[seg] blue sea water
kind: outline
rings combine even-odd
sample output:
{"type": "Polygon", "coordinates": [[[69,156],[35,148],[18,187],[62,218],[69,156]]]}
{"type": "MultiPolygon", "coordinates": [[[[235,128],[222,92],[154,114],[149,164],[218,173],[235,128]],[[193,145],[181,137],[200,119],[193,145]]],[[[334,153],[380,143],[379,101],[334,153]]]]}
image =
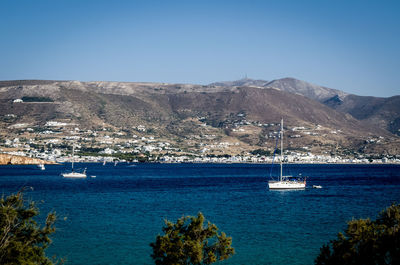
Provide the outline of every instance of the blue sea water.
{"type": "MultiPolygon", "coordinates": [[[[335,237],[337,233],[345,228],[346,221],[356,218],[375,218],[380,211],[394,202],[400,202],[400,165],[288,165],[285,169],[287,173],[308,175],[307,186],[322,185],[323,189],[311,189],[288,191],[269,191],[267,185],[270,165],[233,164],[121,164],[116,165],[78,164],[78,167],[87,167],[88,174],[97,177],[84,179],[66,179],[59,175],[71,165],[46,165],[46,171],[40,171],[34,166],[0,166],[0,193],[7,195],[14,193],[26,185],[34,189],[27,191],[25,197],[40,203],[41,221],[50,210],[58,214],[57,231],[52,237],[53,243],[47,251],[48,256],[56,255],[67,259],[67,264],[152,264],[150,244],[161,231],[165,219],[173,221],[184,215],[195,215],[200,211],[221,230],[232,236],[236,255],[220,264],[312,264],[322,245],[335,237]]],[[[272,173],[278,174],[277,166],[272,173]]]]}

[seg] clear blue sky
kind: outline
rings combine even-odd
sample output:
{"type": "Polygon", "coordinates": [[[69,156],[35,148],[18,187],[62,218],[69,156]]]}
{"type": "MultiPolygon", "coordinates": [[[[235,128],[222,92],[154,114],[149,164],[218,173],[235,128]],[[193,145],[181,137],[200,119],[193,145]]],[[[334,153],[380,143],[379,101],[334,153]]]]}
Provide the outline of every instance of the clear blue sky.
{"type": "Polygon", "coordinates": [[[0,19],[0,80],[25,79],[135,81],[206,84],[217,81],[240,79],[246,75],[250,78],[269,80],[287,77],[291,77],[361,95],[386,96],[400,95],[400,1],[334,0],[219,1],[171,1],[65,0],[1,0],[0,5],[1,14],[0,19]]]}

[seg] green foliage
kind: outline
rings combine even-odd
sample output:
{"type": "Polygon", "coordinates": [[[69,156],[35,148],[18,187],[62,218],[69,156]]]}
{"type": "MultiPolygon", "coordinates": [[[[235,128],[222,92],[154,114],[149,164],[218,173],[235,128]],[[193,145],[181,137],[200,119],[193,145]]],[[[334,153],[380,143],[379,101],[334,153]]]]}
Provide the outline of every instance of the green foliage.
{"type": "Polygon", "coordinates": [[[337,240],[332,240],[329,244],[322,247],[319,254],[314,263],[318,265],[351,264],[373,265],[380,264],[400,264],[400,204],[396,205],[394,204],[380,213],[377,219],[373,221],[366,219],[353,220],[349,222],[344,234],[339,232],[337,240]]]}
{"type": "Polygon", "coordinates": [[[0,200],[0,264],[9,265],[19,264],[24,265],[38,264],[47,265],[54,264],[50,259],[45,256],[45,250],[51,242],[49,235],[55,231],[54,225],[56,218],[55,213],[48,213],[44,227],[39,227],[34,218],[40,213],[34,202],[30,202],[27,206],[24,201],[22,192],[18,192],[17,194],[13,194],[5,198],[3,196],[0,200]]]}
{"type": "Polygon", "coordinates": [[[53,102],[53,100],[51,98],[47,97],[37,97],[31,96],[33,97],[26,96],[22,97],[22,99],[24,102],[53,102]]]}
{"type": "Polygon", "coordinates": [[[99,148],[87,147],[81,147],[80,152],[83,153],[94,153],[94,154],[98,153],[103,150],[103,148],[99,148]]]}
{"type": "Polygon", "coordinates": [[[225,233],[218,233],[218,229],[215,224],[208,222],[206,227],[203,226],[205,219],[202,213],[198,213],[197,217],[191,216],[182,217],[175,223],[166,220],[163,228],[164,236],[158,235],[155,242],[150,244],[153,249],[152,257],[157,265],[182,264],[210,264],[218,261],[227,259],[234,254],[234,249],[231,245],[232,241],[232,237],[227,237],[225,233]]]}
{"type": "Polygon", "coordinates": [[[272,155],[271,154],[271,152],[267,150],[261,149],[256,149],[250,152],[253,155],[268,156],[272,155]]]}

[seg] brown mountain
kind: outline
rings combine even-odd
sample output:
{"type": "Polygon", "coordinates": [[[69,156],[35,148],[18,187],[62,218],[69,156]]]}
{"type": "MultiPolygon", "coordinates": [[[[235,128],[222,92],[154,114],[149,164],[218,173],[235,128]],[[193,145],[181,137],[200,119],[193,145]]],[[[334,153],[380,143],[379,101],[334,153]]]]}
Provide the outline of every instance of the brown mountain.
{"type": "Polygon", "coordinates": [[[274,88],[279,90],[302,95],[311,99],[316,100],[338,111],[352,115],[355,118],[368,124],[385,129],[394,134],[400,135],[400,101],[399,96],[385,98],[362,96],[349,94],[340,90],[329,88],[293,78],[288,77],[270,81],[249,79],[247,78],[235,81],[227,82],[217,82],[212,85],[218,85],[225,88],[243,85],[260,87],[265,88],[274,88]]]}
{"type": "Polygon", "coordinates": [[[105,82],[53,81],[8,81],[0,82],[0,112],[2,116],[0,122],[0,127],[3,133],[14,133],[19,130],[17,124],[27,124],[32,127],[43,126],[49,121],[61,121],[77,124],[80,128],[95,129],[110,127],[137,134],[138,125],[144,125],[152,135],[180,143],[194,142],[193,145],[200,144],[200,137],[213,135],[220,141],[238,141],[243,150],[251,150],[259,148],[270,148],[274,146],[274,141],[270,136],[277,130],[276,125],[282,117],[290,138],[289,147],[296,149],[308,147],[315,152],[324,152],[344,148],[379,153],[385,150],[393,155],[399,151],[398,137],[392,135],[383,129],[358,121],[350,115],[337,111],[319,102],[301,95],[269,87],[257,87],[237,86],[233,87],[207,86],[184,84],[105,82]],[[379,144],[371,144],[368,139],[382,137],[379,144]],[[302,133],[291,129],[295,127],[302,127],[302,133]],[[12,102],[16,99],[23,99],[24,102],[12,102]]]}
{"type": "Polygon", "coordinates": [[[325,101],[324,104],[341,112],[350,114],[357,119],[378,127],[386,129],[395,134],[400,135],[400,96],[395,96],[387,98],[372,97],[352,95],[349,95],[341,99],[337,95],[325,101]]]}

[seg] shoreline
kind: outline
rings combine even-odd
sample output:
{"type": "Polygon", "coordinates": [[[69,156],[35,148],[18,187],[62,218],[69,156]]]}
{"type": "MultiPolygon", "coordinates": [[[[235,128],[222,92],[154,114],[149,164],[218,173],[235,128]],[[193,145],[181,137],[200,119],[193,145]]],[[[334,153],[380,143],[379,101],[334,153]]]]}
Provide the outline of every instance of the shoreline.
{"type": "MultiPolygon", "coordinates": [[[[4,153],[0,153],[0,165],[37,165],[41,164],[48,165],[59,165],[72,162],[72,159],[69,158],[65,159],[61,159],[54,161],[41,159],[17,155],[8,154],[4,153]]],[[[119,163],[133,163],[137,164],[144,163],[176,164],[246,164],[263,165],[280,164],[277,162],[273,163],[269,161],[268,162],[256,161],[233,161],[221,160],[199,161],[181,161],[177,160],[163,161],[145,161],[141,162],[137,161],[133,161],[119,160],[113,157],[108,157],[107,163],[113,163],[116,161],[119,163]]],[[[336,162],[314,161],[304,161],[286,162],[283,164],[289,165],[293,164],[294,165],[400,165],[400,161],[396,161],[390,160],[387,161],[375,160],[371,162],[361,161],[340,161],[336,162]]],[[[81,157],[79,158],[75,158],[75,163],[103,163],[105,159],[93,159],[93,157],[81,157]]]]}
{"type": "MultiPolygon", "coordinates": [[[[132,164],[204,164],[227,165],[231,164],[233,165],[237,164],[238,165],[242,164],[255,165],[273,165],[270,163],[242,162],[229,163],[223,162],[133,162],[119,161],[119,163],[132,164]]],[[[308,163],[285,163],[285,165],[400,165],[400,163],[354,163],[346,162],[338,163],[340,162],[335,163],[319,162],[310,162],[308,163]]],[[[0,163],[0,166],[5,166],[10,165],[8,166],[29,165],[37,165],[41,164],[48,165],[61,165],[71,163],[70,161],[59,162],[47,161],[42,160],[44,163],[14,163],[10,164],[0,163]]],[[[92,161],[80,161],[73,163],[80,164],[102,164],[102,162],[92,161]]],[[[278,165],[280,164],[275,164],[278,165]]]]}

